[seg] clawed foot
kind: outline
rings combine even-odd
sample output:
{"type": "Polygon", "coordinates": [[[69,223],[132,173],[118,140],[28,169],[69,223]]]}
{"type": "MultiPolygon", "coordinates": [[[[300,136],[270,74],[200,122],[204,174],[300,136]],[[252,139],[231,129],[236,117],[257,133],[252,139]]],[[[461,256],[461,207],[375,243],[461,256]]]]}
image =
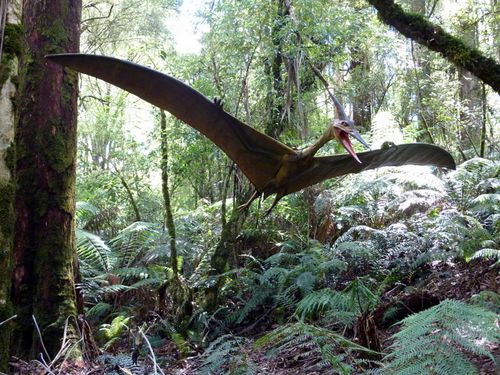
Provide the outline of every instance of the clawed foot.
{"type": "Polygon", "coordinates": [[[252,202],[261,196],[261,194],[259,191],[255,191],[249,200],[244,204],[239,206],[238,209],[242,211],[243,211],[249,208],[252,202]]]}
{"type": "Polygon", "coordinates": [[[213,103],[221,109],[223,110],[223,103],[221,98],[214,97],[216,98],[213,99],[213,103]]]}

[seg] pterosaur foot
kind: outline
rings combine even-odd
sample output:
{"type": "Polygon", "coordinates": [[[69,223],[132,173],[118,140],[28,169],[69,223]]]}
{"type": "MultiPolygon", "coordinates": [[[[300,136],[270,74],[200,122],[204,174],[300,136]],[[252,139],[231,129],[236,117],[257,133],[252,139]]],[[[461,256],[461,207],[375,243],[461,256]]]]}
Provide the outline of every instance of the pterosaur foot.
{"type": "Polygon", "coordinates": [[[223,103],[221,98],[214,97],[216,98],[213,99],[214,104],[220,108],[221,109],[223,109],[223,103]]]}
{"type": "Polygon", "coordinates": [[[244,204],[238,207],[239,210],[243,211],[249,208],[252,202],[261,196],[261,194],[260,192],[256,190],[248,201],[244,204]]]}
{"type": "Polygon", "coordinates": [[[285,194],[279,193],[277,193],[273,202],[270,208],[265,212],[264,217],[267,217],[280,200],[285,196],[285,194]]]}

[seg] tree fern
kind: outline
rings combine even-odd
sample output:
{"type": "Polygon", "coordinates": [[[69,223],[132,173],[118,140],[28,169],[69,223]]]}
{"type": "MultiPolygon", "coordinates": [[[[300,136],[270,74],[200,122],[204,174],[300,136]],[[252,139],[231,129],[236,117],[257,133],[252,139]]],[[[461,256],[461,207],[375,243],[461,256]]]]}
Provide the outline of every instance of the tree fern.
{"type": "Polygon", "coordinates": [[[479,158],[473,158],[459,165],[455,171],[447,175],[445,179],[446,183],[446,188],[450,197],[457,205],[459,210],[463,212],[471,207],[476,205],[481,202],[473,199],[481,194],[488,193],[488,187],[483,181],[493,178],[497,180],[500,175],[500,163],[490,160],[479,158]]]}
{"type": "Polygon", "coordinates": [[[445,300],[438,305],[402,320],[402,329],[391,338],[395,341],[389,348],[392,352],[386,356],[384,360],[386,364],[383,370],[383,374],[441,374],[446,375],[473,374],[478,372],[463,353],[467,352],[476,355],[493,357],[485,345],[489,342],[497,342],[500,338],[500,333],[496,314],[479,307],[452,300],[445,300]]]}
{"type": "Polygon", "coordinates": [[[111,249],[102,238],[89,232],[76,228],[76,241],[77,253],[80,261],[82,274],[85,276],[93,276],[99,273],[106,272],[112,267],[115,259],[111,249]]]}
{"type": "Polygon", "coordinates": [[[99,213],[99,209],[90,203],[86,202],[78,201],[80,202],[76,202],[76,209],[75,213],[77,228],[85,228],[86,224],[94,217],[99,213]]]}
{"type": "Polygon", "coordinates": [[[142,222],[135,222],[122,230],[114,238],[109,241],[110,245],[116,252],[119,258],[119,265],[122,267],[128,267],[139,261],[140,256],[144,256],[147,249],[151,248],[158,239],[160,234],[159,227],[157,224],[142,222]]]}

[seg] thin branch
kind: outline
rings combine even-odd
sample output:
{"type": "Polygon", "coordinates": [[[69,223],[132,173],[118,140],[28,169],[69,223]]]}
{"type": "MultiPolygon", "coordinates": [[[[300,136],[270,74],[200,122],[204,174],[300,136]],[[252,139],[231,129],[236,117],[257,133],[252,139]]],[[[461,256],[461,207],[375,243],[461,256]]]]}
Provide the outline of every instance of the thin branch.
{"type": "Polygon", "coordinates": [[[17,318],[17,314],[15,315],[14,315],[7,319],[1,322],[0,321],[0,326],[1,326],[9,321],[14,319],[17,318]]]}

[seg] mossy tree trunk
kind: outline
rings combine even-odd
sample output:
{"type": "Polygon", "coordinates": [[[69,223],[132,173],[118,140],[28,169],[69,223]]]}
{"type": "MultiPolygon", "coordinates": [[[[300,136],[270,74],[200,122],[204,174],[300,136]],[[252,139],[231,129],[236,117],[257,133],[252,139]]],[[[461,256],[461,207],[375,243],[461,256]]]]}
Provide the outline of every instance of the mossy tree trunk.
{"type": "Polygon", "coordinates": [[[176,230],[173,217],[169,186],[169,172],[168,168],[169,160],[169,154],[167,130],[167,120],[165,112],[161,109],[160,114],[161,163],[162,185],[162,190],[165,209],[165,223],[170,239],[170,264],[173,273],[172,277],[160,291],[160,296],[168,292],[174,308],[175,314],[176,330],[181,333],[185,333],[190,321],[193,310],[193,295],[192,290],[188,287],[179,274],[179,269],[176,236],[176,230]]]}
{"type": "Polygon", "coordinates": [[[18,315],[11,348],[17,356],[25,358],[37,356],[41,352],[40,341],[31,317],[35,316],[49,355],[55,354],[60,348],[65,319],[78,313],[74,281],[76,269],[76,260],[74,234],[77,97],[77,74],[45,60],[44,56],[49,53],[78,52],[79,46],[81,0],[59,0],[43,1],[23,0],[23,22],[26,44],[21,62],[19,106],[19,122],[16,131],[16,165],[17,183],[15,207],[16,213],[12,299],[18,315]]]}
{"type": "Polygon", "coordinates": [[[167,128],[167,121],[165,112],[160,109],[161,153],[161,165],[162,187],[162,191],[165,209],[165,223],[170,239],[171,265],[174,278],[177,279],[178,275],[177,250],[176,245],[176,235],[175,224],[173,218],[169,187],[168,159],[169,159],[167,128]]]}
{"type": "Polygon", "coordinates": [[[401,7],[392,0],[368,0],[369,3],[377,9],[380,19],[385,23],[393,27],[405,36],[439,53],[449,61],[457,66],[470,72],[487,84],[491,86],[496,92],[500,92],[500,65],[494,59],[484,56],[481,52],[474,48],[468,46],[460,39],[447,33],[444,29],[426,20],[423,16],[418,14],[405,12],[401,7]]]}
{"type": "Polygon", "coordinates": [[[282,118],[284,107],[284,101],[285,90],[282,75],[282,71],[284,67],[283,49],[284,45],[282,31],[285,27],[290,15],[289,3],[284,0],[274,0],[276,4],[277,14],[271,31],[271,35],[273,46],[273,55],[266,64],[265,69],[268,76],[268,80],[272,83],[267,96],[266,101],[267,109],[269,113],[269,121],[264,132],[274,138],[278,138],[285,129],[285,125],[282,118]]]}
{"type": "Polygon", "coordinates": [[[15,105],[15,98],[17,87],[18,60],[21,54],[22,36],[22,29],[20,23],[21,3],[14,1],[10,2],[2,0],[0,15],[2,19],[1,40],[0,89],[0,271],[0,372],[7,372],[10,353],[10,340],[14,321],[10,320],[14,315],[13,307],[10,299],[12,263],[12,255],[14,232],[14,163],[15,155],[14,151],[15,105]]]}
{"type": "MultiPolygon", "coordinates": [[[[211,266],[211,275],[216,278],[216,279],[212,286],[206,289],[205,294],[205,308],[209,311],[215,311],[218,306],[220,298],[220,292],[224,280],[221,279],[220,275],[227,271],[229,260],[235,256],[234,251],[236,239],[241,230],[244,223],[248,215],[248,209],[242,211],[242,210],[235,208],[232,212],[230,217],[223,229],[221,234],[221,238],[218,243],[211,258],[210,264],[211,266]]],[[[237,204],[244,204],[249,197],[249,194],[242,194],[237,201],[237,204]]]]}

